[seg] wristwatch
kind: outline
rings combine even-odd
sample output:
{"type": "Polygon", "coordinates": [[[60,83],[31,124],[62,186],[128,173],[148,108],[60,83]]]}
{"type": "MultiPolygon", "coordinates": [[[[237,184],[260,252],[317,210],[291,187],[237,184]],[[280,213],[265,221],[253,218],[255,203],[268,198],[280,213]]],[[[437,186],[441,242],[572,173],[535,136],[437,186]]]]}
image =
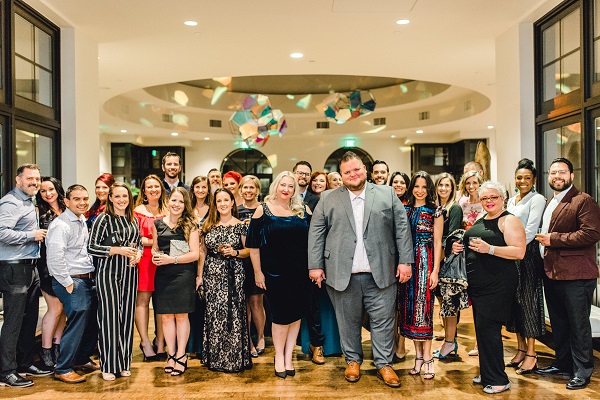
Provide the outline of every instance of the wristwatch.
{"type": "Polygon", "coordinates": [[[240,256],[239,255],[239,250],[236,250],[235,258],[236,257],[240,256]]]}
{"type": "Polygon", "coordinates": [[[174,256],[174,264],[178,264],[178,256],[174,256]]]}

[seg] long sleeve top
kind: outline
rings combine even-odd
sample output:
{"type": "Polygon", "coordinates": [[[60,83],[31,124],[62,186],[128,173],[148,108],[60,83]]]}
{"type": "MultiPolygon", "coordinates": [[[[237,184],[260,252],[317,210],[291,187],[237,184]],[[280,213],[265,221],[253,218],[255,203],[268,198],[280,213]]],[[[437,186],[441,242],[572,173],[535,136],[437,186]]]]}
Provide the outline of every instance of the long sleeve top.
{"type": "Polygon", "coordinates": [[[67,208],[63,213],[52,222],[49,227],[46,239],[46,256],[49,273],[62,285],[66,287],[74,283],[70,275],[81,274],[85,274],[94,271],[92,259],[87,250],[89,234],[87,228],[85,216],[78,217],[67,208]]]}
{"type": "Polygon", "coordinates": [[[33,231],[39,228],[37,215],[35,207],[33,203],[33,199],[18,188],[14,188],[10,192],[0,199],[0,260],[14,260],[35,259],[39,258],[39,243],[35,241],[35,234],[33,231]]]}

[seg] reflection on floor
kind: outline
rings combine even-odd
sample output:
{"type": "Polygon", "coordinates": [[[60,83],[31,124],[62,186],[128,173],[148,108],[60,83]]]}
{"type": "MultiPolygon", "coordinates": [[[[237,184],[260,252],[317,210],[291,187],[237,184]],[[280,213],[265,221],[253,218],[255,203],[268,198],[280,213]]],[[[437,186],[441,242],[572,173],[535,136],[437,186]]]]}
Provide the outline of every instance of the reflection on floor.
{"type": "MultiPolygon", "coordinates": [[[[328,358],[327,363],[321,366],[315,365],[297,348],[295,358],[296,376],[285,379],[275,378],[273,374],[273,349],[269,339],[265,354],[254,360],[254,367],[249,371],[231,374],[212,372],[202,366],[197,358],[191,358],[188,371],[182,377],[174,377],[164,374],[162,362],[144,363],[138,345],[139,338],[135,335],[132,376],[128,378],[119,378],[113,382],[104,382],[98,372],[89,375],[86,383],[71,385],[56,381],[49,377],[34,378],[35,384],[32,388],[20,389],[0,387],[0,399],[7,398],[57,400],[82,399],[107,399],[126,398],[130,400],[157,398],[164,399],[250,398],[273,399],[289,398],[314,399],[346,399],[350,398],[371,399],[388,399],[400,396],[411,399],[459,399],[492,398],[482,392],[481,387],[472,383],[472,378],[479,374],[477,357],[469,357],[466,353],[474,347],[474,333],[470,309],[462,314],[458,330],[459,358],[454,361],[435,361],[435,378],[431,381],[425,380],[420,376],[412,377],[408,373],[414,362],[414,347],[407,341],[408,354],[406,360],[393,366],[400,376],[402,386],[398,389],[387,388],[376,376],[376,371],[371,362],[372,356],[368,331],[363,331],[365,361],[362,366],[363,375],[359,382],[352,384],[345,381],[343,375],[345,364],[342,357],[328,358]]],[[[535,374],[519,377],[512,368],[506,368],[513,388],[495,397],[517,399],[600,399],[600,353],[595,352],[595,372],[590,385],[584,390],[570,391],[565,388],[566,379],[557,377],[542,377],[535,374]]],[[[538,341],[539,366],[546,367],[552,362],[554,351],[538,341]]],[[[504,331],[505,345],[505,361],[509,360],[515,352],[516,341],[514,335],[504,331]]],[[[436,323],[435,332],[441,332],[441,326],[436,323]]],[[[434,350],[443,342],[434,342],[434,350]]]]}

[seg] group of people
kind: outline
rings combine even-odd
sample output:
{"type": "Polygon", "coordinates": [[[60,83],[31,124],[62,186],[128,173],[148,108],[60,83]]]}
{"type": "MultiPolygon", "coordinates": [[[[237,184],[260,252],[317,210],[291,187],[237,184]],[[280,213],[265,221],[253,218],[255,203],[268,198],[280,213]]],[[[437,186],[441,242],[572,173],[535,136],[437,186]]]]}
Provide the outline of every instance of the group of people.
{"type": "Polygon", "coordinates": [[[509,197],[502,184],[483,180],[483,167],[475,162],[468,163],[457,187],[452,175],[444,172],[433,179],[427,172],[390,173],[386,162],[376,160],[370,173],[358,155],[348,151],[341,159],[338,172],[314,171],[306,160],[275,176],[263,201],[259,201],[262,185],[256,176],[213,170],[186,185],[180,181],[181,163],[178,154],[168,153],[163,159],[164,178],[149,174],[141,183],[137,201],[128,186],[103,173],[95,183],[96,202],[90,208],[87,188],[76,184],[64,190],[58,179],[41,177],[39,167],[29,163],[18,168],[15,188],[0,200],[0,287],[4,302],[4,323],[0,336],[0,384],[17,387],[32,386],[26,375],[50,375],[69,384],[86,381],[81,371],[100,370],[104,380],[130,376],[134,327],[138,330],[144,361],[164,361],[164,372],[176,377],[186,372],[189,354],[195,353],[209,370],[237,373],[252,367],[252,360],[265,352],[265,326],[269,319],[275,353],[273,374],[282,379],[296,374],[292,356],[300,333],[302,348],[315,364],[325,364],[326,356],[343,354],[347,365],[343,375],[349,383],[360,380],[363,357],[361,329],[369,328],[376,374],[389,387],[401,386],[393,365],[406,357],[405,338],[414,340],[415,362],[409,374],[434,379],[434,359],[453,361],[458,357],[457,328],[461,311],[472,305],[481,373],[472,381],[482,384],[485,393],[498,393],[511,388],[504,367],[517,367],[517,374],[569,374],[568,389],[586,388],[593,370],[591,329],[588,318],[598,273],[594,246],[600,238],[600,209],[592,198],[573,187],[573,165],[564,157],[551,162],[547,180],[555,195],[548,201],[535,191],[537,172],[531,160],[521,159],[515,173],[516,196],[509,197]],[[538,368],[534,341],[545,332],[543,286],[556,344],[556,362],[548,368],[538,368]],[[49,307],[42,323],[41,366],[32,362],[40,289],[49,307]],[[445,276],[443,266],[453,253],[464,260],[468,285],[445,276]],[[444,341],[438,350],[432,350],[434,303],[437,295],[444,327],[444,341]],[[510,362],[504,363],[501,327],[517,334],[518,350],[510,362]],[[154,341],[149,338],[150,301],[155,314],[154,341]],[[89,358],[97,350],[100,364],[89,358]]]}

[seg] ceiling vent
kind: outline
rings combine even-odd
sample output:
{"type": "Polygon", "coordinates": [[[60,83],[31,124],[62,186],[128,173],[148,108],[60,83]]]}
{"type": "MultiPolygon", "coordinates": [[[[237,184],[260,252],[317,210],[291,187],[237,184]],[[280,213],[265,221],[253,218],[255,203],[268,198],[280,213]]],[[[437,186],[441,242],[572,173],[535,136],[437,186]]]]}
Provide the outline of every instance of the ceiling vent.
{"type": "Polygon", "coordinates": [[[330,126],[328,121],[323,121],[325,122],[317,122],[316,124],[316,128],[319,129],[329,129],[330,126]]]}
{"type": "Polygon", "coordinates": [[[473,101],[469,100],[464,103],[464,111],[471,111],[472,109],[472,102],[473,101]]]}
{"type": "Polygon", "coordinates": [[[222,126],[222,121],[220,120],[215,120],[211,119],[210,121],[209,119],[209,126],[212,128],[221,128],[222,126]]]}
{"type": "Polygon", "coordinates": [[[430,113],[429,111],[419,112],[419,119],[420,121],[427,120],[430,118],[430,113]]]}
{"type": "Polygon", "coordinates": [[[385,125],[386,123],[386,118],[384,117],[380,117],[382,118],[374,118],[374,126],[378,126],[385,125]]]}
{"type": "Polygon", "coordinates": [[[162,122],[171,123],[173,122],[173,116],[170,114],[162,114],[162,122]]]}

